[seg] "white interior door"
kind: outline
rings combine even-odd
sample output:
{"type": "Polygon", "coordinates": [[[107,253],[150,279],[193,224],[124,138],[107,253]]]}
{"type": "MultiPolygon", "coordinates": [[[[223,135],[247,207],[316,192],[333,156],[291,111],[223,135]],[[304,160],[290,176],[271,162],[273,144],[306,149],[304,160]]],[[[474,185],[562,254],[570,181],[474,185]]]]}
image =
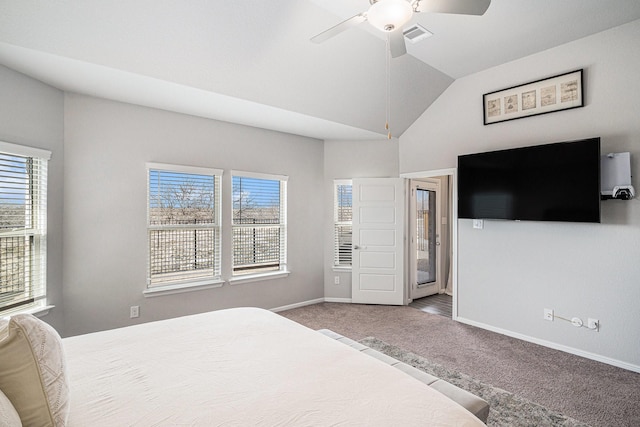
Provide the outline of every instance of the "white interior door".
{"type": "Polygon", "coordinates": [[[404,267],[404,178],[367,178],[365,179],[354,179],[352,188],[353,206],[352,228],[353,236],[352,282],[352,302],[370,304],[401,305],[405,304],[404,267]]]}
{"type": "Polygon", "coordinates": [[[442,273],[441,232],[442,213],[440,191],[440,180],[425,180],[411,181],[410,212],[409,216],[410,254],[409,264],[410,272],[410,298],[415,299],[439,293],[442,287],[442,273]]]}

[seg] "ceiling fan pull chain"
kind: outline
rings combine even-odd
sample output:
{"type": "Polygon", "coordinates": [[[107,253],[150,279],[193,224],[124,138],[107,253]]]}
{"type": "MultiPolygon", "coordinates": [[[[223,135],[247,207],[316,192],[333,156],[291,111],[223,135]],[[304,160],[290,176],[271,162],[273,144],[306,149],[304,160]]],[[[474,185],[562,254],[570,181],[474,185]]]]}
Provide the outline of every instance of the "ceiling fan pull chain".
{"type": "Polygon", "coordinates": [[[385,54],[386,66],[386,121],[385,128],[387,131],[387,136],[390,141],[391,137],[391,133],[389,124],[390,120],[390,111],[391,105],[390,96],[390,70],[391,60],[390,43],[390,39],[391,35],[388,33],[386,41],[386,50],[385,54]]]}

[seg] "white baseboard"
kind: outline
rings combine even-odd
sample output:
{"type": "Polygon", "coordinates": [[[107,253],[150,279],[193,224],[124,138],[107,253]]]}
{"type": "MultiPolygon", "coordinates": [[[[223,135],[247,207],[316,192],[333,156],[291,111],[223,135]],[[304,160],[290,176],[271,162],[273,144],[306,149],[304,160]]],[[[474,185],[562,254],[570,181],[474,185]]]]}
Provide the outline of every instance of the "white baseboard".
{"type": "Polygon", "coordinates": [[[352,302],[351,298],[336,298],[329,297],[325,298],[319,298],[312,300],[305,301],[284,306],[273,308],[269,310],[273,312],[278,312],[292,309],[310,305],[316,304],[324,302],[347,303],[351,303],[352,302]]]}
{"type": "Polygon", "coordinates": [[[270,309],[270,311],[275,312],[285,311],[288,310],[305,306],[321,303],[325,301],[325,298],[317,298],[317,299],[305,301],[288,305],[274,308],[270,309]]]}
{"type": "Polygon", "coordinates": [[[640,366],[604,356],[567,346],[549,341],[544,340],[507,330],[460,317],[458,317],[453,320],[466,324],[518,339],[547,347],[593,360],[635,372],[640,373],[640,366]]]}
{"type": "Polygon", "coordinates": [[[341,298],[325,297],[324,300],[324,302],[346,303],[351,303],[353,299],[349,298],[341,298]]]}

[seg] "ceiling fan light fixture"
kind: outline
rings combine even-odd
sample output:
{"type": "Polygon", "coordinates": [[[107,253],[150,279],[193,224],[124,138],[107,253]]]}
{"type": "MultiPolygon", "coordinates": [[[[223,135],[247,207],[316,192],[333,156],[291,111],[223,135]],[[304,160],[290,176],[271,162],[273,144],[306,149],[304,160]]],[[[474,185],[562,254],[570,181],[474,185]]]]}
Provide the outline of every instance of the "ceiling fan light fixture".
{"type": "Polygon", "coordinates": [[[367,19],[370,24],[381,31],[387,32],[399,29],[411,19],[413,13],[413,9],[410,3],[405,0],[377,0],[369,9],[367,13],[367,19]]]}

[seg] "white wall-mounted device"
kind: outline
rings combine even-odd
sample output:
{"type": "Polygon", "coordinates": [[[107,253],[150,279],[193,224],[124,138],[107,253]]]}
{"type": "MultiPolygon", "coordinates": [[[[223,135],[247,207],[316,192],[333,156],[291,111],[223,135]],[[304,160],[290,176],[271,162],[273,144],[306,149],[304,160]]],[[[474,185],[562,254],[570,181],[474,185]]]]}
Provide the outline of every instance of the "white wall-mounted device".
{"type": "Polygon", "coordinates": [[[629,200],[635,196],[635,192],[631,182],[630,152],[624,152],[622,153],[611,153],[601,156],[601,197],[603,200],[610,199],[616,199],[629,200]]]}

